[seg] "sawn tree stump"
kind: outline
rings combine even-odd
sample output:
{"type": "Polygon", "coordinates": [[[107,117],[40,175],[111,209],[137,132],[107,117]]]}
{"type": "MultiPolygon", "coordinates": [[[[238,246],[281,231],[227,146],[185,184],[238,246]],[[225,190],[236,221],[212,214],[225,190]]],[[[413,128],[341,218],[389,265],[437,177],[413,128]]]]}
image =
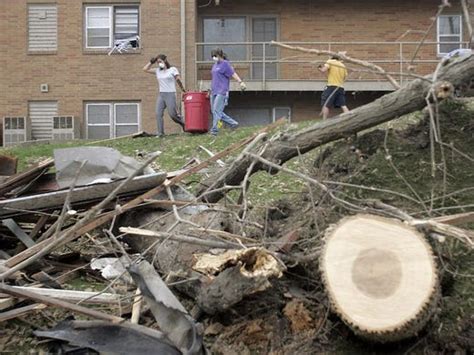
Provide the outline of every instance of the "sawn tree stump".
{"type": "Polygon", "coordinates": [[[439,284],[436,265],[431,249],[424,236],[414,229],[396,220],[368,215],[358,215],[346,218],[327,231],[320,262],[322,278],[333,309],[356,334],[372,341],[383,342],[395,341],[415,335],[426,323],[433,312],[439,297],[439,284]]]}

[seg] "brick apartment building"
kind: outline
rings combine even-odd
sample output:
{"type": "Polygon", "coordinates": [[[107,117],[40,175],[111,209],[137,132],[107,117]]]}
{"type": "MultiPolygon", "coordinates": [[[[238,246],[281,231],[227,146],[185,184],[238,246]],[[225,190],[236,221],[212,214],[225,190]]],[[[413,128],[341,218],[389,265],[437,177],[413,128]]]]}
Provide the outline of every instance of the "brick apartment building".
{"type": "MultiPolygon", "coordinates": [[[[316,64],[327,59],[277,48],[268,43],[273,40],[297,44],[303,47],[347,51],[348,55],[377,63],[402,81],[411,79],[404,75],[410,66],[417,75],[431,72],[442,55],[456,48],[464,47],[468,40],[459,0],[451,0],[452,5],[436,21],[414,62],[410,63],[417,45],[438,9],[439,0],[400,1],[358,0],[333,1],[327,0],[16,0],[0,0],[0,41],[2,48],[0,59],[0,120],[5,119],[6,144],[16,140],[58,139],[77,138],[100,139],[130,134],[141,130],[156,132],[155,105],[157,93],[156,78],[141,71],[149,58],[159,53],[166,53],[171,61],[181,72],[187,90],[206,90],[210,84],[210,49],[218,45],[224,48],[237,71],[247,83],[249,89],[243,94],[233,85],[228,111],[243,124],[268,123],[280,116],[288,116],[294,121],[317,118],[320,110],[320,95],[325,85],[324,78],[316,69],[316,64]],[[139,48],[124,53],[108,55],[117,40],[139,35],[139,48]]],[[[385,79],[366,72],[351,71],[346,86],[349,108],[372,100],[393,89],[385,79]]],[[[165,129],[169,132],[177,128],[166,118],[165,129]]]]}

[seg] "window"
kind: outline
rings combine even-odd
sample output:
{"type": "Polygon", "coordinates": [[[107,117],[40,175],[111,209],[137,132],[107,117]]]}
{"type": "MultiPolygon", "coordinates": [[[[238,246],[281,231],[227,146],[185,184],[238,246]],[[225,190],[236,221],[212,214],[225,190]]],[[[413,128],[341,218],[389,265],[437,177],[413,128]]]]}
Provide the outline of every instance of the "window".
{"type": "Polygon", "coordinates": [[[229,60],[233,62],[244,61],[251,61],[249,74],[252,79],[277,79],[278,75],[277,65],[278,53],[277,47],[271,46],[269,42],[278,39],[279,25],[277,16],[269,16],[251,15],[253,16],[215,17],[206,17],[202,18],[202,42],[204,43],[200,48],[200,60],[206,61],[210,61],[210,53],[213,48],[217,46],[222,47],[223,51],[227,54],[229,60]],[[257,42],[253,45],[249,45],[248,42],[257,42]]]}
{"type": "Polygon", "coordinates": [[[438,31],[438,54],[445,54],[457,49],[461,48],[462,34],[462,23],[460,15],[444,15],[438,17],[437,27],[438,31]]]}
{"type": "Polygon", "coordinates": [[[57,51],[57,5],[41,4],[32,4],[28,6],[28,50],[33,52],[36,51],[57,51]]]}
{"type": "Polygon", "coordinates": [[[54,116],[53,119],[53,140],[72,140],[78,137],[78,134],[76,137],[75,131],[74,116],[54,116]]]}
{"type": "Polygon", "coordinates": [[[86,103],[87,137],[89,139],[105,139],[118,137],[135,133],[139,131],[140,127],[140,110],[139,103],[86,103]]]}
{"type": "MultiPolygon", "coordinates": [[[[237,42],[246,42],[246,17],[228,17],[226,18],[203,18],[203,42],[214,43],[237,42]]],[[[247,57],[247,49],[245,45],[225,45],[221,47],[231,60],[245,60],[247,57]]],[[[209,59],[212,48],[218,46],[214,44],[203,46],[203,59],[209,59]]]]}
{"type": "Polygon", "coordinates": [[[273,110],[273,122],[274,122],[281,118],[285,118],[289,121],[291,122],[291,108],[289,107],[274,107],[273,110]]]}
{"type": "Polygon", "coordinates": [[[4,117],[3,124],[3,145],[7,146],[18,143],[28,140],[27,130],[26,119],[25,117],[4,117]]]}
{"type": "Polygon", "coordinates": [[[139,6],[87,6],[85,9],[85,24],[86,48],[112,48],[116,41],[135,37],[139,35],[139,6]]]}

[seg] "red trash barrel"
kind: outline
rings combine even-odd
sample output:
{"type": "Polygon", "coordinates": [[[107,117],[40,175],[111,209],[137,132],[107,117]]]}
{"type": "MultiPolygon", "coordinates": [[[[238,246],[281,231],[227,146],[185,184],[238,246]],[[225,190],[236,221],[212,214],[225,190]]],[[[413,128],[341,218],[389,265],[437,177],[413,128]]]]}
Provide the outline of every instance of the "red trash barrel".
{"type": "Polygon", "coordinates": [[[185,118],[185,131],[193,133],[204,133],[208,131],[209,127],[210,101],[207,96],[207,92],[186,92],[183,98],[184,102],[185,118]]]}

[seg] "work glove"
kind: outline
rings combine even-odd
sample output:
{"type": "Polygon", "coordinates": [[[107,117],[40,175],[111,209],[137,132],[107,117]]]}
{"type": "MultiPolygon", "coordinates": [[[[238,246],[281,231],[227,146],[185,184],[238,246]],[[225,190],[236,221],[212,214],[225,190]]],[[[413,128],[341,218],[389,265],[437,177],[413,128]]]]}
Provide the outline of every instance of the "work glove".
{"type": "Polygon", "coordinates": [[[242,81],[240,83],[240,89],[241,91],[245,91],[247,88],[246,84],[242,81]]]}
{"type": "Polygon", "coordinates": [[[157,57],[153,57],[150,59],[150,63],[152,64],[155,64],[157,61],[157,57]]]}

